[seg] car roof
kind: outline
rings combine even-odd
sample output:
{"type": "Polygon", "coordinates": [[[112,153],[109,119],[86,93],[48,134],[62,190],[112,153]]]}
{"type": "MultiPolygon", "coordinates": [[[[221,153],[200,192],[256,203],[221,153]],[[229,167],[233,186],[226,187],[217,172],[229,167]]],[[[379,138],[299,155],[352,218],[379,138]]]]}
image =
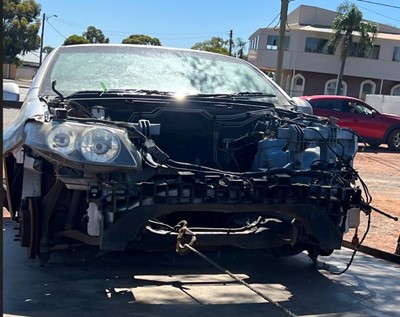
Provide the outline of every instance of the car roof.
{"type": "Polygon", "coordinates": [[[308,101],[311,100],[320,100],[333,99],[344,100],[359,101],[363,102],[362,100],[354,97],[339,95],[310,95],[306,96],[303,96],[299,97],[301,98],[308,101]]]}

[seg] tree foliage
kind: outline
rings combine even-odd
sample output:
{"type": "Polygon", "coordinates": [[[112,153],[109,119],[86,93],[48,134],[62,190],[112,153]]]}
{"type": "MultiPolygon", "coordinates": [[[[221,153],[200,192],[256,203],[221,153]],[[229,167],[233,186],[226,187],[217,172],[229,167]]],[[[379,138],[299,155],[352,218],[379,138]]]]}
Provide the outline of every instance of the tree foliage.
{"type": "Polygon", "coordinates": [[[46,53],[50,53],[54,48],[55,47],[49,46],[44,46],[43,48],[43,52],[46,53]]]}
{"type": "Polygon", "coordinates": [[[106,38],[102,31],[93,26],[90,26],[86,29],[88,30],[81,35],[86,38],[90,43],[109,43],[109,38],[106,38]]]}
{"type": "Polygon", "coordinates": [[[3,54],[4,62],[9,63],[19,63],[18,54],[24,54],[30,51],[38,49],[40,46],[40,38],[38,35],[41,23],[39,17],[41,10],[40,5],[33,0],[3,0],[3,54]]]}
{"type": "Polygon", "coordinates": [[[63,45],[68,45],[83,44],[87,44],[91,43],[84,37],[76,34],[74,34],[65,39],[63,45]]]}
{"type": "Polygon", "coordinates": [[[212,52],[221,54],[225,55],[229,55],[229,51],[227,47],[229,40],[224,40],[223,38],[219,37],[213,37],[209,40],[208,40],[201,42],[196,43],[190,48],[197,50],[212,52]]]}
{"type": "Polygon", "coordinates": [[[139,34],[132,34],[127,38],[123,39],[122,42],[124,44],[133,44],[148,45],[161,46],[161,43],[159,39],[154,37],[151,37],[147,35],[139,34]]]}
{"type": "Polygon", "coordinates": [[[330,49],[339,45],[341,46],[341,52],[340,56],[341,60],[341,66],[338,78],[336,92],[337,96],[340,92],[346,60],[349,55],[350,51],[354,44],[353,40],[356,32],[359,34],[359,39],[357,51],[357,56],[366,56],[373,46],[373,41],[378,31],[378,26],[374,23],[363,21],[363,14],[354,3],[350,3],[346,1],[339,6],[337,10],[337,14],[333,22],[332,28],[336,31],[329,42],[330,49]]]}
{"type": "Polygon", "coordinates": [[[242,59],[245,59],[246,57],[244,54],[244,50],[247,43],[248,42],[242,39],[243,38],[238,37],[235,42],[234,44],[235,52],[236,57],[238,57],[242,59]]]}

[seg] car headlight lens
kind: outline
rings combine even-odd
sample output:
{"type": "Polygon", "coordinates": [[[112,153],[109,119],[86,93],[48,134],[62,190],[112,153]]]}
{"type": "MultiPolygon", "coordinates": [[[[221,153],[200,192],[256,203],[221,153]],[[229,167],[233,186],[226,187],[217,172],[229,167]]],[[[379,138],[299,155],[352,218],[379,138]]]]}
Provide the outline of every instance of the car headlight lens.
{"type": "Polygon", "coordinates": [[[111,161],[116,158],[119,153],[121,148],[119,138],[112,132],[108,130],[101,128],[94,128],[86,132],[82,137],[80,148],[81,152],[85,159],[90,161],[102,163],[111,161]]]}
{"type": "Polygon", "coordinates": [[[47,139],[47,143],[49,147],[53,150],[61,153],[66,155],[71,153],[74,149],[77,137],[73,129],[66,124],[60,125],[56,127],[48,134],[47,139]]]}

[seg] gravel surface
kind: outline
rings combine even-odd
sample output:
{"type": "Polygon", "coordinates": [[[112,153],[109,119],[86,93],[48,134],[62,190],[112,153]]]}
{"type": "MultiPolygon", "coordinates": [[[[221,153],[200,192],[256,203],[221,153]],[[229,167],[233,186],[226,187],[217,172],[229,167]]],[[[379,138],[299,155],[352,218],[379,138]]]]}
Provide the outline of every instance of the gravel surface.
{"type": "MultiPolygon", "coordinates": [[[[354,164],[355,169],[359,172],[359,175],[367,185],[372,198],[372,206],[384,212],[396,217],[400,218],[400,153],[395,153],[391,152],[386,148],[382,147],[377,151],[371,151],[367,148],[361,150],[356,156],[354,164]]],[[[400,221],[395,221],[373,211],[371,215],[371,224],[369,232],[363,244],[367,246],[391,253],[395,252],[400,232],[400,221]]],[[[361,219],[361,223],[358,233],[360,240],[365,231],[367,223],[367,216],[362,212],[361,219]]],[[[346,236],[346,240],[351,241],[354,233],[354,228],[346,236]]]]}

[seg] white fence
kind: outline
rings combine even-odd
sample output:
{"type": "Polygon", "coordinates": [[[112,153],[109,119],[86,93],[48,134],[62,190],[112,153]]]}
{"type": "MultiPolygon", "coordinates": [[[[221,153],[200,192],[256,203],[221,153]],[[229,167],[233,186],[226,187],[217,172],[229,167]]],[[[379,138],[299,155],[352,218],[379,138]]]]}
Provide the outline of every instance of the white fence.
{"type": "Polygon", "coordinates": [[[400,116],[400,96],[384,95],[367,94],[366,97],[366,103],[370,105],[376,109],[378,111],[382,113],[392,114],[400,116]]]}

